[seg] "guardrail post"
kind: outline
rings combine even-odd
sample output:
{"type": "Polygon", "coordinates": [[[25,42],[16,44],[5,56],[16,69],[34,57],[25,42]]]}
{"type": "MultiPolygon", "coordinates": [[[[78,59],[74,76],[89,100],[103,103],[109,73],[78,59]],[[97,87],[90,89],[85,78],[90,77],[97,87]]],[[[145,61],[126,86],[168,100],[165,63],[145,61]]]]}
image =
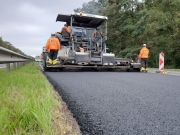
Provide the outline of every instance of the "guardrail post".
{"type": "Polygon", "coordinates": [[[13,69],[16,70],[16,63],[13,63],[13,69]]]}
{"type": "Polygon", "coordinates": [[[19,70],[20,67],[19,62],[17,62],[17,67],[19,70]]]}
{"type": "Polygon", "coordinates": [[[7,71],[9,74],[10,70],[10,63],[7,63],[6,66],[7,71]]]}
{"type": "Polygon", "coordinates": [[[31,61],[34,59],[30,59],[30,57],[22,55],[7,49],[2,47],[0,47],[0,64],[6,64],[7,72],[10,72],[10,65],[11,67],[10,63],[13,63],[13,68],[14,70],[19,68],[23,66],[28,62],[26,61],[31,61]]]}

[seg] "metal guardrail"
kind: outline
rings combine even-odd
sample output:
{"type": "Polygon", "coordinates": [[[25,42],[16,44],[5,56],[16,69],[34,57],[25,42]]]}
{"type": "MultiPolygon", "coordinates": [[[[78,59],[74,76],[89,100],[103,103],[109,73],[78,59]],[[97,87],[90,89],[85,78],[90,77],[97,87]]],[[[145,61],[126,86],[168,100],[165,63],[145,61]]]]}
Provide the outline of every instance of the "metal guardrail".
{"type": "Polygon", "coordinates": [[[2,47],[0,47],[0,64],[6,64],[7,72],[10,72],[10,63],[13,63],[13,67],[14,69],[22,67],[22,66],[31,61],[33,60],[29,58],[30,57],[24,56],[22,55],[7,49],[2,47]]]}

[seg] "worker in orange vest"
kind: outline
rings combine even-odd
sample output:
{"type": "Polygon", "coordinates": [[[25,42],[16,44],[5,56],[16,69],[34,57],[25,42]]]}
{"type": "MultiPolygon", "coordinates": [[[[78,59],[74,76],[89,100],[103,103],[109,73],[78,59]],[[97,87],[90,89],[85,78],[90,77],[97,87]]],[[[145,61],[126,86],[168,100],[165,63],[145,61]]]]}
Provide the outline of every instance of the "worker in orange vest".
{"type": "Polygon", "coordinates": [[[93,33],[92,38],[101,38],[102,36],[102,31],[101,33],[97,27],[93,33]]]}
{"type": "Polygon", "coordinates": [[[60,46],[61,46],[56,34],[57,33],[52,33],[51,36],[47,41],[46,46],[46,50],[48,51],[49,61],[50,64],[57,64],[57,59],[58,51],[60,50],[60,46]]]}
{"type": "Polygon", "coordinates": [[[60,32],[61,34],[64,29],[69,35],[71,34],[71,30],[66,23],[65,25],[64,23],[64,27],[63,27],[60,32]]]}
{"type": "Polygon", "coordinates": [[[93,40],[94,38],[94,41],[97,47],[98,53],[100,51],[100,47],[99,49],[102,39],[102,32],[100,32],[100,31],[97,27],[93,33],[92,38],[93,40]]]}
{"type": "Polygon", "coordinates": [[[148,67],[147,69],[148,65],[148,59],[149,51],[147,47],[146,49],[146,44],[143,44],[142,50],[141,48],[139,55],[138,56],[139,59],[141,59],[141,63],[142,65],[141,70],[144,71],[148,71],[148,67]]]}

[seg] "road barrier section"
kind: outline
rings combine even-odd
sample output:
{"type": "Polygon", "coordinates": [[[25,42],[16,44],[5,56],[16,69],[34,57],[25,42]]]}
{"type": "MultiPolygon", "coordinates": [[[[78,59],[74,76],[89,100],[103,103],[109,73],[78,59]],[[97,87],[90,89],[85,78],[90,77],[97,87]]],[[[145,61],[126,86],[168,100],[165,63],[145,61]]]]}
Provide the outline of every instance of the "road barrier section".
{"type": "Polygon", "coordinates": [[[165,56],[163,52],[162,51],[159,55],[159,71],[156,71],[156,73],[168,74],[168,72],[166,71],[164,71],[164,56],[165,56]]]}
{"type": "Polygon", "coordinates": [[[164,53],[161,52],[159,55],[159,71],[164,71],[164,53]]]}
{"type": "Polygon", "coordinates": [[[7,49],[2,47],[0,47],[0,64],[6,64],[6,68],[8,73],[10,72],[10,63],[13,63],[13,69],[19,68],[26,64],[27,63],[33,60],[33,59],[30,58],[30,57],[22,55],[7,49]]]}

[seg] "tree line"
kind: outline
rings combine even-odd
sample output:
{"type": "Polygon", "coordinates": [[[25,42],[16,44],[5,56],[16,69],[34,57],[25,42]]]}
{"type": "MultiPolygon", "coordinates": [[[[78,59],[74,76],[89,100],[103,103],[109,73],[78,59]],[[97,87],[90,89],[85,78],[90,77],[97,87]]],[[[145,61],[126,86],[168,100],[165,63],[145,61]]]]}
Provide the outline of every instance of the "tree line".
{"type": "Polygon", "coordinates": [[[2,37],[0,37],[0,46],[9,50],[13,51],[22,55],[26,56],[28,56],[19,49],[13,46],[10,42],[6,41],[3,41],[2,37]]]}
{"type": "Polygon", "coordinates": [[[108,37],[107,46],[111,49],[109,50],[113,52],[119,57],[129,57],[132,55],[137,55],[142,46],[142,44],[146,43],[147,47],[150,51],[149,60],[149,67],[158,67],[159,53],[163,52],[165,55],[165,68],[180,68],[180,0],[142,0],[144,1],[136,0],[92,0],[83,4],[81,8],[74,9],[75,13],[80,10],[87,13],[94,14],[104,15],[108,17],[108,37]]]}

